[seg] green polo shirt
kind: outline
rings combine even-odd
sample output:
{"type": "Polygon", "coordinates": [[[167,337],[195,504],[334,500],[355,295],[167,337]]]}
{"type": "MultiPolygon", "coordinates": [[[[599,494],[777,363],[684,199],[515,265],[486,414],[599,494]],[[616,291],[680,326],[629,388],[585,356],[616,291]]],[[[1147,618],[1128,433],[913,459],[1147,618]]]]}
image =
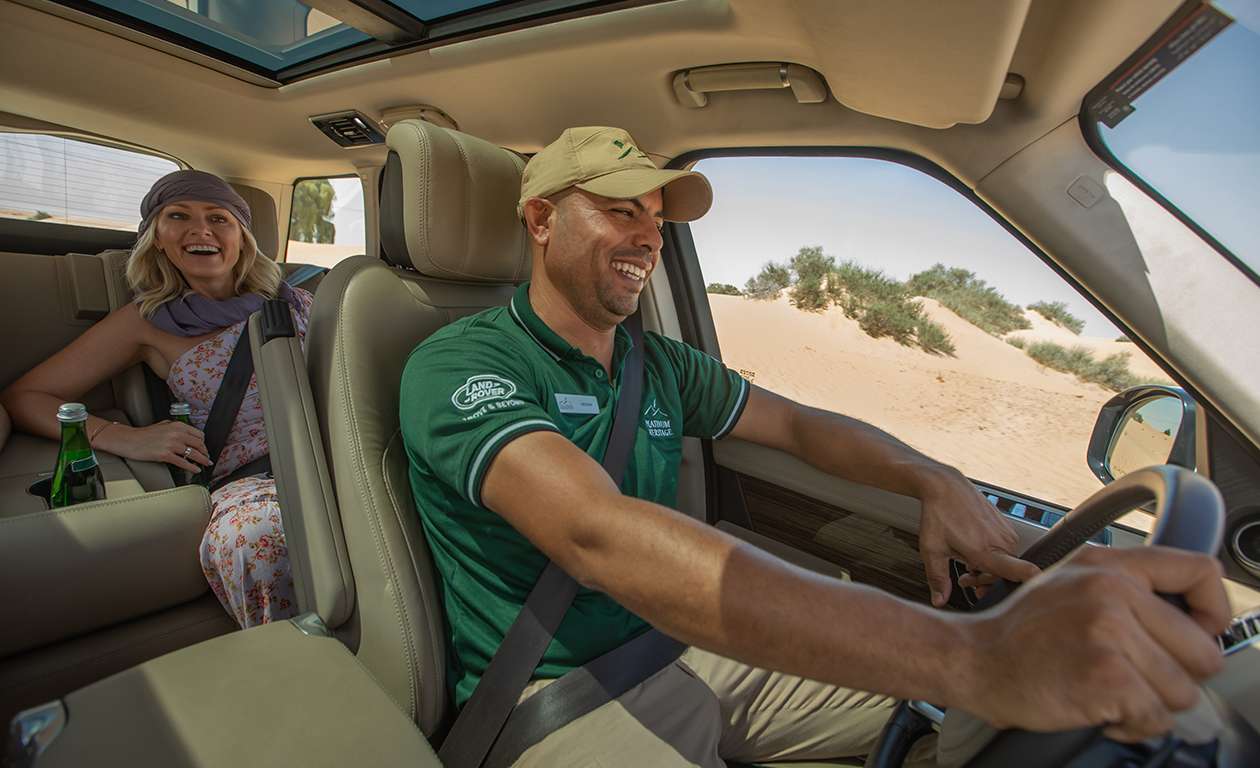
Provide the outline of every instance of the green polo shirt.
{"type": "MultiPolygon", "coordinates": [[[[492,461],[505,444],[533,431],[557,431],[597,461],[602,461],[620,388],[620,371],[632,341],[625,329],[617,329],[612,365],[617,381],[610,382],[600,363],[564,341],[533,312],[526,283],[519,288],[508,306],[485,311],[447,325],[418,346],[409,357],[401,382],[400,418],[413,495],[442,585],[450,652],[451,678],[458,705],[468,699],[547,562],[546,557],[502,518],[481,504],[481,484],[492,461]]],[[[683,436],[720,439],[738,420],[748,397],[748,383],[715,359],[683,343],[649,332],[644,337],[644,384],[637,437],[621,487],[624,494],[674,507],[683,436]]],[[[604,593],[581,588],[534,675],[554,679],[645,631],[647,624],[604,593]]]]}

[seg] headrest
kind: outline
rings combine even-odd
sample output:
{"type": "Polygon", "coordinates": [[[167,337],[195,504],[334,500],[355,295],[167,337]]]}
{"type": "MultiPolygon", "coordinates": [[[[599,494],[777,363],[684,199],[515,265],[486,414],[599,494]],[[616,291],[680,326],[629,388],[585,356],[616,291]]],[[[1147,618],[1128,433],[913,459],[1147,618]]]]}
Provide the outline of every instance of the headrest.
{"type": "Polygon", "coordinates": [[[429,277],[485,282],[516,283],[529,277],[530,253],[525,231],[515,212],[524,160],[516,154],[475,137],[417,120],[402,120],[390,127],[386,140],[390,151],[382,177],[380,205],[380,239],[383,258],[395,266],[410,267],[429,277]]]}
{"type": "Polygon", "coordinates": [[[261,189],[238,183],[231,183],[232,188],[249,204],[252,220],[250,229],[254,236],[261,251],[273,260],[278,257],[279,237],[276,208],[273,198],[261,189]]]}

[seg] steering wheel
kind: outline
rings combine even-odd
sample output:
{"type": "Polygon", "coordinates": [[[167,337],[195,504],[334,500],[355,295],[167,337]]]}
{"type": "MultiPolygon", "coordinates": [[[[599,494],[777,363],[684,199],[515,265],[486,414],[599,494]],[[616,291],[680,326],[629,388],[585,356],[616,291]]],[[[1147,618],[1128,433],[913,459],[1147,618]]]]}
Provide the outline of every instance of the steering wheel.
{"type": "MultiPolygon", "coordinates": [[[[1042,538],[1020,555],[1044,570],[1069,554],[1127,511],[1153,500],[1157,521],[1146,545],[1160,545],[1215,555],[1221,544],[1224,527],[1224,503],[1218,490],[1209,480],[1183,468],[1166,465],[1137,470],[1101,489],[1072,510],[1042,538]]],[[[1130,747],[1104,737],[1101,726],[1056,733],[1040,733],[1014,729],[999,731],[965,712],[951,710],[941,723],[940,757],[948,759],[946,764],[982,768],[1016,765],[1026,768],[1049,768],[1086,758],[1089,765],[1108,766],[1130,755],[1130,747]]],[[[928,716],[935,708],[922,702],[900,702],[866,762],[867,768],[898,768],[903,763],[915,739],[932,729],[928,716]]],[[[1254,756],[1260,737],[1222,702],[1213,701],[1225,727],[1216,752],[1217,765],[1243,765],[1247,755],[1254,756]]],[[[1017,589],[1019,584],[1003,580],[994,585],[977,608],[982,609],[995,604],[1017,589]]],[[[1179,595],[1162,596],[1184,610],[1186,601],[1179,595]]]]}

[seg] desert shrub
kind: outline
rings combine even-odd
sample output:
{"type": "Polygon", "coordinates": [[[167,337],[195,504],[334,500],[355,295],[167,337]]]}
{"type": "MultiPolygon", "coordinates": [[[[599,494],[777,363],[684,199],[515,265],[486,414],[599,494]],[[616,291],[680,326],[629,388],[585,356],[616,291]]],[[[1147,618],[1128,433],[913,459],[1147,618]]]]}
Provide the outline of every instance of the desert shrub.
{"type": "Polygon", "coordinates": [[[917,324],[923,319],[921,306],[912,302],[897,302],[880,300],[866,307],[858,319],[859,327],[873,338],[889,337],[901,344],[908,345],[914,341],[917,324]]]}
{"type": "Polygon", "coordinates": [[[904,284],[887,276],[880,271],[863,267],[852,261],[844,261],[834,268],[828,280],[828,293],[836,305],[840,307],[847,317],[856,319],[865,308],[879,302],[901,303],[910,298],[904,284]]]}
{"type": "Polygon", "coordinates": [[[834,258],[824,255],[821,246],[801,247],[790,263],[794,279],[790,294],[791,301],[797,308],[808,311],[822,311],[830,304],[827,288],[828,278],[835,269],[834,258]]]}
{"type": "Polygon", "coordinates": [[[952,356],[956,353],[956,349],[949,334],[942,326],[921,313],[921,305],[915,304],[920,307],[920,317],[915,326],[915,333],[916,341],[923,350],[933,354],[940,354],[952,356]]]}
{"type": "Polygon", "coordinates": [[[710,294],[727,295],[742,296],[743,292],[734,285],[723,283],[710,283],[706,288],[706,293],[710,294]]]}
{"type": "Polygon", "coordinates": [[[948,268],[938,263],[928,270],[913,275],[906,285],[912,295],[933,298],[966,320],[993,335],[1001,335],[1014,330],[1031,328],[1020,307],[1009,302],[994,288],[968,270],[960,268],[948,268]]]}
{"type": "Polygon", "coordinates": [[[1066,303],[1060,301],[1052,302],[1041,301],[1028,305],[1028,309],[1037,312],[1047,319],[1056,324],[1067,329],[1078,336],[1084,328],[1084,321],[1071,314],[1067,307],[1066,303]]]}
{"type": "Polygon", "coordinates": [[[1130,372],[1128,367],[1129,353],[1118,353],[1107,357],[1102,360],[1096,360],[1088,349],[1078,346],[1067,348],[1052,342],[1040,341],[1028,345],[1026,349],[1027,354],[1039,363],[1053,369],[1074,374],[1083,381],[1095,383],[1114,391],[1121,391],[1139,383],[1139,379],[1130,372]]]}
{"type": "Polygon", "coordinates": [[[756,276],[747,280],[744,291],[747,296],[754,299],[765,300],[776,299],[782,290],[788,288],[791,283],[791,273],[787,266],[768,261],[756,276]]]}
{"type": "Polygon", "coordinates": [[[1020,349],[1025,349],[1027,343],[1025,339],[1021,337],[1012,337],[1006,338],[1006,342],[1010,345],[1020,349]]]}
{"type": "Polygon", "coordinates": [[[1132,343],[1132,340],[1128,337],[1124,335],[1121,335],[1114,340],[1118,342],[1132,343]]]}
{"type": "Polygon", "coordinates": [[[1096,363],[1087,375],[1086,380],[1094,382],[1114,391],[1121,391],[1138,384],[1139,380],[1130,371],[1128,365],[1129,353],[1124,352],[1111,355],[1096,363]]]}

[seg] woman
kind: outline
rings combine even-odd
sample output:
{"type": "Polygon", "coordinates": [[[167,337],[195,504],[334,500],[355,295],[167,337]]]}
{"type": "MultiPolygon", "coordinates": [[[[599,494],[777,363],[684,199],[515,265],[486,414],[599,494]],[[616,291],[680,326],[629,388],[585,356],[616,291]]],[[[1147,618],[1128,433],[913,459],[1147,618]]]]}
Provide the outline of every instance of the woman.
{"type": "MultiPolygon", "coordinates": [[[[135,295],[133,302],[109,314],[65,348],[20,378],[0,395],[17,428],[55,440],[60,433],[55,411],[61,403],[74,400],[140,361],[166,381],[176,400],[191,404],[193,427],[172,420],[136,428],[90,416],[87,427],[93,447],[126,458],[162,462],[193,473],[212,465],[202,432],[233,350],[243,334],[248,316],[268,298],[284,298],[294,309],[299,337],[304,339],[312,296],[284,284],[279,266],[259,251],[250,229],[249,205],[221,178],[201,171],[176,171],[158,180],[141,203],[142,224],[125,273],[135,295]]],[[[199,549],[206,579],[224,607],[243,628],[293,615],[294,594],[274,480],[263,474],[237,478],[212,491],[211,519],[199,549]]],[[[213,472],[212,484],[269,452],[256,380],[252,380],[213,472]]]]}

